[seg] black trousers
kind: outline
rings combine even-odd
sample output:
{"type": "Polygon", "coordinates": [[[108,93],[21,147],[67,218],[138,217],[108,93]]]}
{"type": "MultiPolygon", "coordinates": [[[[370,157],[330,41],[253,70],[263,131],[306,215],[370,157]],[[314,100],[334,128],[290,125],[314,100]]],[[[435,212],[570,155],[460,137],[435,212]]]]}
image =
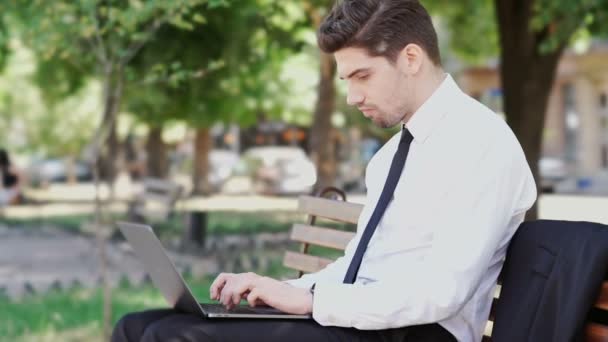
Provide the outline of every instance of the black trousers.
{"type": "Polygon", "coordinates": [[[160,341],[173,342],[237,341],[266,342],[281,341],[296,342],[337,341],[362,342],[366,341],[397,342],[451,342],[456,340],[449,332],[437,324],[432,324],[385,330],[360,330],[352,328],[330,327],[321,326],[313,320],[235,319],[207,319],[193,315],[180,313],[170,309],[163,309],[127,314],[116,325],[112,335],[112,342],[137,342],[141,341],[152,342],[160,341]]]}

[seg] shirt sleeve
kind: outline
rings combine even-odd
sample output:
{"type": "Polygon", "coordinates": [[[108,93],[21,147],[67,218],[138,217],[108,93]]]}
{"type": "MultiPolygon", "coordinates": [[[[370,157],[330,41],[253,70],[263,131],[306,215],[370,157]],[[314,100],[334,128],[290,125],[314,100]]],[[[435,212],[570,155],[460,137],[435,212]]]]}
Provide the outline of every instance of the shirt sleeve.
{"type": "Polygon", "coordinates": [[[301,288],[310,288],[314,284],[319,282],[336,283],[341,283],[346,272],[346,267],[348,267],[347,261],[344,256],[337,259],[323,269],[317,272],[313,273],[305,274],[301,277],[297,279],[284,280],[285,282],[293,286],[301,288]]]}
{"type": "Polygon", "coordinates": [[[434,232],[434,239],[429,251],[419,269],[409,270],[406,275],[396,270],[382,279],[369,284],[345,284],[320,280],[316,284],[313,306],[313,317],[320,325],[350,327],[361,329],[384,329],[442,321],[458,313],[473,295],[490,263],[493,255],[503,240],[515,232],[506,232],[511,220],[523,220],[524,214],[536,200],[536,186],[520,145],[511,141],[509,145],[495,146],[486,150],[451,189],[442,203],[437,216],[429,218],[429,229],[434,232]]]}

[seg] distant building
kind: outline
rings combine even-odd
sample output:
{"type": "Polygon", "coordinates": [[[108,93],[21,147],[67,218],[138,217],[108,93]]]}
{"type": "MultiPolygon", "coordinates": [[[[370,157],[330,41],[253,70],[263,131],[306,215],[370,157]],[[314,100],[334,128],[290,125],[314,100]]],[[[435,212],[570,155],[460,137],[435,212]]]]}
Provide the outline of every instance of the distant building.
{"type": "MultiPolygon", "coordinates": [[[[542,157],[560,159],[573,174],[594,174],[603,170],[608,170],[608,42],[594,42],[585,54],[577,54],[571,51],[566,52],[559,63],[555,82],[551,91],[543,135],[542,157]]],[[[500,81],[496,66],[466,68],[458,78],[459,83],[464,91],[483,102],[498,112],[502,112],[500,81]]]]}

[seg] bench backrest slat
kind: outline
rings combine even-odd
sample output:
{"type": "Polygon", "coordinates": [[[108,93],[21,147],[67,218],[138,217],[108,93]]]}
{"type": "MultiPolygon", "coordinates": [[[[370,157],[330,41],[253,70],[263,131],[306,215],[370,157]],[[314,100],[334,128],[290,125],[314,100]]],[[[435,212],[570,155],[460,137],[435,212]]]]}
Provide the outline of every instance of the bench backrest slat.
{"type": "Polygon", "coordinates": [[[176,191],[178,190],[180,186],[173,182],[162,179],[152,178],[144,178],[142,181],[144,188],[148,189],[152,192],[160,192],[162,193],[176,191]]]}
{"type": "Polygon", "coordinates": [[[155,205],[149,202],[144,205],[135,206],[133,210],[138,215],[145,218],[147,220],[155,220],[162,221],[167,219],[170,214],[172,209],[165,206],[155,205]]]}
{"type": "Polygon", "coordinates": [[[337,221],[356,224],[361,211],[364,205],[333,200],[318,197],[306,196],[301,196],[299,199],[298,208],[300,212],[311,215],[325,218],[337,221]]]}
{"type": "Polygon", "coordinates": [[[148,192],[146,191],[140,195],[140,200],[147,203],[153,203],[163,205],[171,205],[175,200],[175,196],[171,195],[152,192],[148,192]]]}
{"type": "Polygon", "coordinates": [[[166,203],[170,203],[177,200],[182,191],[182,187],[178,184],[171,181],[151,178],[147,178],[142,181],[143,187],[143,192],[141,196],[145,197],[146,200],[150,200],[155,201],[166,203]]]}
{"type": "Polygon", "coordinates": [[[308,273],[316,272],[324,268],[334,260],[326,258],[291,251],[286,251],[283,262],[285,266],[300,271],[308,273]]]}
{"type": "Polygon", "coordinates": [[[329,228],[324,228],[301,224],[294,224],[291,234],[291,239],[296,241],[340,250],[344,250],[349,242],[355,235],[353,232],[342,231],[329,228]]]}
{"type": "Polygon", "coordinates": [[[586,330],[586,341],[593,342],[604,342],[608,341],[608,326],[596,323],[589,323],[586,327],[585,332],[586,330]]]}
{"type": "Polygon", "coordinates": [[[142,180],[143,187],[142,192],[138,194],[130,206],[129,212],[146,221],[163,221],[168,219],[181,195],[183,191],[183,187],[177,183],[167,180],[152,178],[146,178],[142,180]]]}
{"type": "Polygon", "coordinates": [[[601,288],[600,295],[595,305],[597,308],[608,311],[608,281],[604,281],[601,288]]]}

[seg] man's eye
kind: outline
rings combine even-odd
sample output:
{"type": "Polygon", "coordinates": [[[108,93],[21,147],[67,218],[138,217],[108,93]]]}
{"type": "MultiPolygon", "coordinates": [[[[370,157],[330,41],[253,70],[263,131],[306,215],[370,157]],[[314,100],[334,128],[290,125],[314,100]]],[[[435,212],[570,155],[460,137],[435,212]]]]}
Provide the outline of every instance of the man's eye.
{"type": "Polygon", "coordinates": [[[369,75],[362,75],[357,78],[360,80],[365,80],[369,78],[369,75]]]}

